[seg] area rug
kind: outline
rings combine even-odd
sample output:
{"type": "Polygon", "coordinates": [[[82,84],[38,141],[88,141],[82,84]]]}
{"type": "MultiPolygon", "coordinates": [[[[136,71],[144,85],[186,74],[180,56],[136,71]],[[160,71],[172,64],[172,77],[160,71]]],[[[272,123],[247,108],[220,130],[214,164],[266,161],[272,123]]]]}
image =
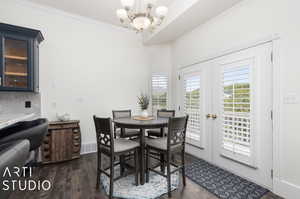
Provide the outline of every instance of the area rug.
{"type": "MultiPolygon", "coordinates": [[[[135,186],[135,175],[130,175],[126,177],[120,179],[114,182],[114,191],[113,196],[117,198],[132,199],[153,199],[158,198],[163,195],[167,193],[167,182],[166,178],[159,175],[153,172],[150,172],[149,177],[149,183],[145,183],[144,185],[135,186]]],[[[178,188],[179,184],[179,172],[175,172],[175,173],[171,175],[171,189],[174,190],[178,188]]],[[[109,187],[110,183],[109,179],[106,175],[102,174],[100,179],[103,187],[107,195],[109,194],[109,187]]],[[[115,167],[115,173],[118,174],[120,173],[120,167],[115,167]]]]}
{"type": "Polygon", "coordinates": [[[259,199],[268,192],[268,190],[258,185],[240,177],[229,172],[225,170],[215,166],[201,159],[197,159],[191,164],[186,166],[186,176],[193,181],[210,192],[222,199],[259,199]]]}

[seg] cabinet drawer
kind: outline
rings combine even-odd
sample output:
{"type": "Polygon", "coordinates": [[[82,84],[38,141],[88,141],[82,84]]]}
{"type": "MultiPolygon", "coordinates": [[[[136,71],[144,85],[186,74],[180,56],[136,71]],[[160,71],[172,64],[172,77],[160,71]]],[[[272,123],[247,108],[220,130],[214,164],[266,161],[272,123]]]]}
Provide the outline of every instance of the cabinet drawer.
{"type": "Polygon", "coordinates": [[[49,129],[64,129],[75,128],[79,128],[79,125],[77,124],[59,124],[51,125],[50,123],[49,129]]]}

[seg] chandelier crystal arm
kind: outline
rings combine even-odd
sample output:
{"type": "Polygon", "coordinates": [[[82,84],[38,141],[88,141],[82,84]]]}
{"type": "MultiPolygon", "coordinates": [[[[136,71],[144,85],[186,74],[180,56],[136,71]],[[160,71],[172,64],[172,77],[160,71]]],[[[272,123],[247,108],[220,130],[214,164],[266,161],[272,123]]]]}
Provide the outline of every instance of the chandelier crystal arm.
{"type": "Polygon", "coordinates": [[[128,18],[131,22],[134,18],[134,15],[132,11],[130,9],[129,11],[127,11],[128,18]]]}
{"type": "Polygon", "coordinates": [[[153,8],[151,4],[148,4],[146,8],[146,15],[147,17],[151,17],[151,13],[153,9],[153,8]]]}

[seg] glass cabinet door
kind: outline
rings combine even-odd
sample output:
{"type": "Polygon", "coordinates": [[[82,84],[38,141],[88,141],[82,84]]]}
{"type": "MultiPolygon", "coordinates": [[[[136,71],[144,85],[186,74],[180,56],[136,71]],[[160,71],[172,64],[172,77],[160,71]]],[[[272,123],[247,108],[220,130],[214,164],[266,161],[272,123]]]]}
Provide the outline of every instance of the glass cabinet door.
{"type": "Polygon", "coordinates": [[[28,41],[9,38],[4,37],[4,63],[3,86],[9,88],[13,88],[26,89],[28,86],[28,41]]]}

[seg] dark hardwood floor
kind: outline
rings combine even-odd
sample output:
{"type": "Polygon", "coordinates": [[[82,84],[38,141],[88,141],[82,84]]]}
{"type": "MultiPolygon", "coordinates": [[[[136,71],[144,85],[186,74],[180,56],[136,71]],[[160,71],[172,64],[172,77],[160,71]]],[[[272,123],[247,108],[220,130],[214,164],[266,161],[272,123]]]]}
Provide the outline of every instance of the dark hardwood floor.
{"type": "MultiPolygon", "coordinates": [[[[79,159],[59,164],[48,165],[33,169],[33,175],[31,179],[38,180],[50,180],[52,184],[52,188],[48,191],[28,191],[26,192],[16,191],[11,195],[10,199],[105,199],[107,198],[102,190],[97,191],[95,188],[96,176],[96,153],[92,154],[84,155],[79,159]]],[[[217,197],[205,190],[205,189],[194,183],[187,178],[187,185],[183,190],[181,185],[179,189],[173,192],[172,199],[217,199],[217,197]]],[[[278,199],[280,198],[270,193],[269,193],[261,199],[278,199]]],[[[189,155],[186,155],[186,162],[188,163],[192,161],[193,157],[189,155]]],[[[160,198],[167,199],[167,195],[165,195],[160,198]]]]}

